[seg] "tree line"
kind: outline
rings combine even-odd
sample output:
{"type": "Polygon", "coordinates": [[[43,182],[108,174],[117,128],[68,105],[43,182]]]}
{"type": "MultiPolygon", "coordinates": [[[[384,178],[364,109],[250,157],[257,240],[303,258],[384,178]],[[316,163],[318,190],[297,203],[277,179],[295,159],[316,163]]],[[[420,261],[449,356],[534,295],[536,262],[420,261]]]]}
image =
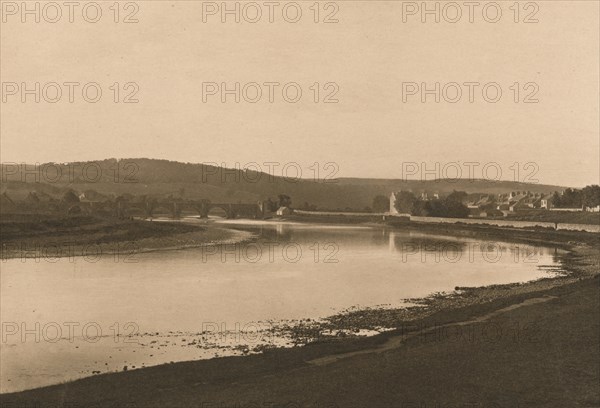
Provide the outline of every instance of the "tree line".
{"type": "Polygon", "coordinates": [[[398,212],[418,216],[466,218],[469,214],[469,210],[467,206],[462,203],[467,196],[467,193],[463,191],[455,191],[443,198],[437,198],[425,200],[421,198],[417,198],[414,193],[407,191],[402,191],[396,194],[395,208],[398,212]]]}
{"type": "Polygon", "coordinates": [[[590,185],[580,189],[567,188],[561,193],[555,191],[551,199],[552,205],[557,208],[574,208],[595,207],[600,205],[600,185],[590,185]]]}

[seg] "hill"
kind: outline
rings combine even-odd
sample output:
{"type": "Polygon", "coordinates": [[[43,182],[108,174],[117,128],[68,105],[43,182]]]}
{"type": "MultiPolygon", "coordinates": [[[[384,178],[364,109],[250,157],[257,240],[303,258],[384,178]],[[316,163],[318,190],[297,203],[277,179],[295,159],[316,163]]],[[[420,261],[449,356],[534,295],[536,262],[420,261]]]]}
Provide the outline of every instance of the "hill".
{"type": "Polygon", "coordinates": [[[0,191],[17,200],[33,191],[59,197],[70,189],[80,193],[92,190],[104,195],[115,196],[126,194],[160,197],[174,196],[189,199],[209,199],[213,202],[246,203],[286,194],[290,196],[295,207],[301,207],[306,203],[322,209],[348,209],[361,210],[372,205],[373,198],[378,195],[388,196],[393,191],[410,190],[416,193],[426,192],[430,194],[438,193],[444,195],[456,190],[472,193],[497,194],[513,191],[528,191],[542,193],[550,193],[564,188],[559,186],[506,181],[437,179],[424,181],[416,180],[344,178],[321,181],[287,178],[249,170],[229,169],[209,165],[142,158],[127,159],[109,159],[90,162],[48,163],[37,166],[2,164],[0,191]]]}

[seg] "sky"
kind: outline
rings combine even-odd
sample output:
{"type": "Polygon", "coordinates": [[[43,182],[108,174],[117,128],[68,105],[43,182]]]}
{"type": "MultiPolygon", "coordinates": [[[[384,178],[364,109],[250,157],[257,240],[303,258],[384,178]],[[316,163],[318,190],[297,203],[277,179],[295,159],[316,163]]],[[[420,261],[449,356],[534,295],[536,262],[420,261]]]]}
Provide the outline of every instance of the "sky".
{"type": "Polygon", "coordinates": [[[599,181],[600,156],[599,105],[599,3],[594,1],[550,1],[520,2],[516,8],[513,1],[483,2],[471,11],[460,2],[427,2],[434,14],[422,14],[422,2],[376,1],[298,2],[280,2],[271,10],[266,2],[226,3],[231,10],[239,9],[239,14],[221,14],[221,2],[181,1],[119,2],[98,2],[101,15],[86,2],[76,2],[71,21],[67,7],[56,10],[40,1],[39,23],[35,14],[23,14],[21,2],[2,2],[0,65],[2,96],[0,119],[0,161],[34,163],[143,157],[267,170],[274,161],[279,172],[292,162],[304,178],[319,174],[340,177],[399,178],[467,177],[524,181],[579,187],[599,181]],[[435,7],[439,7],[439,22],[435,22],[435,7]]]}

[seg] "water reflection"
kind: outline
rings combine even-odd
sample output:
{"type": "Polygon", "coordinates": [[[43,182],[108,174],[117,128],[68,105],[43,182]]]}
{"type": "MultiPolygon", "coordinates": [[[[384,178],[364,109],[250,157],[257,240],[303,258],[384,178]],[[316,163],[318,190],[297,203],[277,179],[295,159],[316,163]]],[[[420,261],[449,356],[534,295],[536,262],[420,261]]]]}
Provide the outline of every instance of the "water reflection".
{"type": "MultiPolygon", "coordinates": [[[[208,327],[249,327],[294,319],[319,319],[352,307],[403,306],[406,299],[452,290],[457,286],[481,286],[531,280],[547,276],[559,265],[555,249],[534,246],[367,227],[258,222],[242,223],[223,221],[217,224],[251,231],[258,239],[243,244],[139,254],[135,263],[117,262],[110,256],[91,263],[78,258],[47,262],[12,260],[3,262],[0,277],[0,315],[2,322],[11,324],[9,334],[0,345],[0,385],[3,392],[50,384],[97,373],[185,360],[208,358],[229,353],[246,353],[249,349],[242,345],[225,348],[206,332],[208,327]],[[96,342],[86,341],[82,331],[72,339],[45,341],[44,330],[63,326],[75,321],[78,330],[100,328],[102,334],[96,342]],[[39,327],[41,341],[35,341],[35,336],[22,337],[22,323],[27,331],[39,327]],[[122,341],[127,328],[137,327],[133,344],[122,341]]],[[[270,344],[280,345],[281,339],[275,337],[270,344]]]]}
{"type": "Polygon", "coordinates": [[[401,254],[403,262],[407,262],[410,257],[422,262],[442,262],[455,263],[462,260],[471,263],[476,262],[499,263],[503,258],[518,263],[539,263],[550,251],[554,252],[553,262],[558,262],[558,249],[550,249],[539,246],[498,241],[469,239],[446,236],[434,236],[416,232],[407,232],[389,231],[383,230],[383,236],[387,236],[389,251],[401,254]]]}

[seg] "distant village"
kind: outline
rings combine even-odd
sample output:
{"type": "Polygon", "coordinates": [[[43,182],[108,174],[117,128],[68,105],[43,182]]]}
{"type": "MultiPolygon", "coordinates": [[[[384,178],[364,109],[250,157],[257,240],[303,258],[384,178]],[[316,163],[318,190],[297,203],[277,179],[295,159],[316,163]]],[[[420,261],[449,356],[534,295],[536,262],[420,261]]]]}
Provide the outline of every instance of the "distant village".
{"type": "MultiPolygon", "coordinates": [[[[433,215],[431,214],[420,214],[416,203],[427,204],[433,201],[442,201],[454,195],[454,200],[463,204],[464,216],[481,218],[494,217],[507,217],[519,213],[531,212],[531,210],[542,210],[562,212],[600,212],[600,186],[588,186],[583,190],[567,189],[559,193],[555,192],[551,194],[537,193],[526,191],[514,191],[498,194],[483,194],[459,192],[455,192],[446,197],[442,197],[437,193],[430,193],[423,191],[417,195],[410,191],[392,192],[389,198],[390,215],[416,215],[433,215]]],[[[443,216],[460,216],[455,214],[439,214],[443,216]]]]}

